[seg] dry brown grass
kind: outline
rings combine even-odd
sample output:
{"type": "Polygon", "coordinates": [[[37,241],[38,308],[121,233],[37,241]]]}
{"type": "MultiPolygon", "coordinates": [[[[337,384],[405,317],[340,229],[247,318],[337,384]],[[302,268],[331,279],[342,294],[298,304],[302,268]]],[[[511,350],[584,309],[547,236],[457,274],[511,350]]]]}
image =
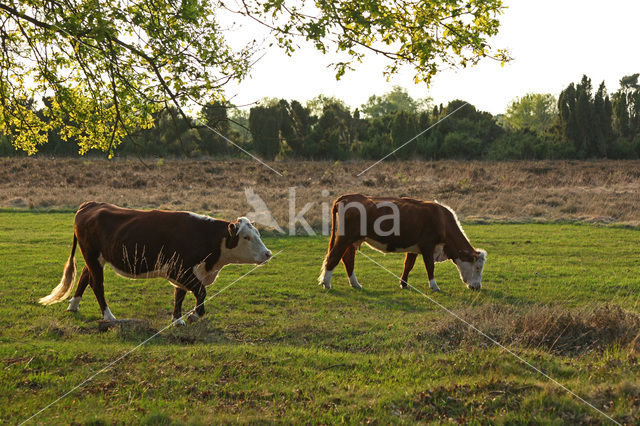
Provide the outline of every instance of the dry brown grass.
{"type": "Polygon", "coordinates": [[[363,161],[333,162],[292,161],[271,163],[285,175],[281,177],[252,160],[213,161],[209,160],[151,160],[145,165],[137,160],[58,159],[36,158],[1,158],[0,163],[0,207],[46,209],[75,209],[82,201],[99,200],[132,207],[194,210],[225,218],[235,218],[252,210],[246,200],[243,190],[249,186],[265,201],[280,224],[288,223],[288,187],[296,187],[297,212],[308,202],[316,203],[305,217],[312,224],[318,225],[321,220],[320,202],[330,203],[341,193],[360,192],[373,195],[407,196],[423,199],[437,199],[452,206],[463,219],[516,220],[575,220],[640,224],[640,161],[602,161],[482,162],[383,162],[360,177],[355,175],[372,163],[363,161]],[[327,197],[321,196],[324,189],[330,191],[327,197]]]}
{"type": "MultiPolygon", "coordinates": [[[[594,351],[605,350],[615,344],[631,356],[640,356],[640,317],[615,305],[599,305],[572,310],[558,305],[554,306],[543,305],[517,308],[503,305],[489,304],[482,306],[469,307],[458,312],[460,316],[502,344],[540,349],[559,354],[577,354],[594,351]]],[[[438,323],[434,333],[445,342],[447,346],[456,347],[467,345],[493,345],[490,341],[472,329],[453,317],[446,317],[442,322],[438,323]]]]}

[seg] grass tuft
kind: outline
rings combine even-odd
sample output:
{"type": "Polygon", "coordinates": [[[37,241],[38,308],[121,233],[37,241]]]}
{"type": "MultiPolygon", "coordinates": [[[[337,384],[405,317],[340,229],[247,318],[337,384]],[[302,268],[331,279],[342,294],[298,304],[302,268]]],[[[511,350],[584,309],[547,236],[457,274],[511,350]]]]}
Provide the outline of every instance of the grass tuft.
{"type": "MultiPolygon", "coordinates": [[[[576,355],[594,351],[603,351],[613,345],[618,345],[630,354],[637,352],[640,332],[640,316],[615,305],[606,304],[572,309],[557,305],[540,305],[515,307],[496,304],[488,304],[480,306],[468,307],[455,312],[461,317],[504,345],[515,345],[533,349],[543,349],[549,352],[562,355],[576,355]]],[[[454,318],[448,317],[435,326],[434,334],[451,348],[492,345],[487,339],[471,328],[454,318]]]]}

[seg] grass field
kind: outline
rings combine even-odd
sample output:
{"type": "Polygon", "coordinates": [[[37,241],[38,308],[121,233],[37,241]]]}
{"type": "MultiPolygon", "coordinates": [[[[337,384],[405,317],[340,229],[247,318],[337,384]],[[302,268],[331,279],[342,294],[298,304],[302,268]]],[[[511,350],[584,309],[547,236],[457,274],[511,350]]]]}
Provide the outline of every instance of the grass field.
{"type": "MultiPolygon", "coordinates": [[[[397,278],[359,254],[356,259],[356,272],[364,290],[351,290],[341,265],[334,276],[333,289],[327,292],[315,284],[327,243],[327,237],[264,237],[265,243],[277,256],[207,303],[207,314],[201,321],[184,328],[170,328],[32,420],[42,424],[140,422],[151,424],[248,422],[385,423],[406,422],[608,423],[606,418],[486,340],[415,291],[400,291],[397,278]]],[[[475,325],[621,423],[633,424],[640,418],[640,284],[639,231],[635,229],[569,224],[469,224],[464,227],[473,244],[489,251],[481,292],[471,292],[461,283],[452,262],[436,265],[436,277],[443,292],[426,294],[475,325]]],[[[172,306],[172,287],[163,280],[130,281],[105,272],[106,299],[117,318],[144,318],[146,326],[99,333],[99,308],[89,289],[76,315],[65,312],[66,302],[44,308],[36,302],[57,284],[71,246],[73,213],[0,212],[0,420],[13,425],[26,419],[169,323],[172,306]]],[[[208,291],[209,296],[250,270],[251,266],[229,266],[208,291]]],[[[402,270],[402,255],[383,255],[364,247],[363,251],[398,276],[402,270]]],[[[424,268],[417,263],[409,282],[427,293],[428,287],[424,268]]],[[[184,306],[189,309],[195,300],[189,294],[184,306]]]]}

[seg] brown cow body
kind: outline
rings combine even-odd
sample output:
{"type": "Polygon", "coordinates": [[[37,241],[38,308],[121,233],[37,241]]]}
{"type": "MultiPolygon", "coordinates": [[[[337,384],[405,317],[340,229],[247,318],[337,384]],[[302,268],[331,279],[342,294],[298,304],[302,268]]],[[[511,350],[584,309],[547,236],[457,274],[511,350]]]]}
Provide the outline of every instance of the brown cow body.
{"type": "Polygon", "coordinates": [[[422,254],[431,287],[435,292],[439,290],[434,277],[434,263],[451,259],[459,269],[461,279],[472,289],[479,289],[481,285],[482,270],[486,259],[486,251],[477,250],[470,244],[455,214],[450,208],[436,202],[429,202],[406,198],[370,197],[360,194],[350,194],[339,197],[334,203],[332,211],[332,229],[328,252],[318,281],[326,288],[331,288],[330,281],[334,269],[342,259],[352,287],[361,288],[354,273],[354,267],[356,250],[364,243],[382,252],[406,253],[403,274],[400,282],[402,288],[407,288],[408,276],[418,255],[422,254]]]}
{"type": "Polygon", "coordinates": [[[74,254],[76,243],[80,246],[86,265],[82,271],[76,291],[68,310],[77,311],[80,300],[87,285],[91,285],[99,304],[104,319],[115,319],[105,302],[103,284],[103,271],[105,264],[110,264],[117,274],[130,278],[143,278],[162,277],[170,281],[175,287],[173,318],[176,324],[183,324],[181,306],[187,291],[193,292],[196,298],[195,319],[204,314],[205,287],[214,281],[222,267],[231,263],[264,263],[270,258],[271,253],[262,243],[259,233],[246,218],[240,218],[233,223],[187,212],[160,211],[156,210],[146,211],[123,208],[105,203],[88,202],[81,205],[76,214],[73,247],[60,284],[47,297],[40,299],[40,303],[48,305],[66,299],[72,290],[75,274],[74,254]]]}

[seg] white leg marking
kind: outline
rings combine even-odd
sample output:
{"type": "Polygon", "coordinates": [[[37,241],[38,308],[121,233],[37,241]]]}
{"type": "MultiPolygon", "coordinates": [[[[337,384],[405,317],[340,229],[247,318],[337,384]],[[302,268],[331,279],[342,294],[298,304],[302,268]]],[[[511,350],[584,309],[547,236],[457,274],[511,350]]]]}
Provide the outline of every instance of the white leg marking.
{"type": "Polygon", "coordinates": [[[440,290],[437,284],[435,279],[431,279],[429,282],[429,283],[431,290],[436,291],[440,291],[440,290]]]}
{"type": "Polygon", "coordinates": [[[177,327],[182,326],[186,326],[186,322],[181,318],[174,318],[172,322],[172,325],[177,327]]]}
{"type": "Polygon", "coordinates": [[[116,318],[111,312],[109,308],[107,307],[103,313],[103,320],[111,321],[115,321],[116,319],[116,318]]]}
{"type": "Polygon", "coordinates": [[[357,289],[361,289],[362,287],[359,283],[356,277],[355,272],[352,272],[351,276],[349,278],[350,283],[352,287],[357,289]]]}
{"type": "Polygon", "coordinates": [[[322,283],[325,289],[331,289],[331,279],[333,271],[334,270],[326,270],[325,269],[323,278],[322,283]]]}
{"type": "Polygon", "coordinates": [[[81,297],[72,297],[74,298],[70,299],[69,308],[68,306],[67,311],[73,312],[77,312],[81,299],[81,297]]]}

